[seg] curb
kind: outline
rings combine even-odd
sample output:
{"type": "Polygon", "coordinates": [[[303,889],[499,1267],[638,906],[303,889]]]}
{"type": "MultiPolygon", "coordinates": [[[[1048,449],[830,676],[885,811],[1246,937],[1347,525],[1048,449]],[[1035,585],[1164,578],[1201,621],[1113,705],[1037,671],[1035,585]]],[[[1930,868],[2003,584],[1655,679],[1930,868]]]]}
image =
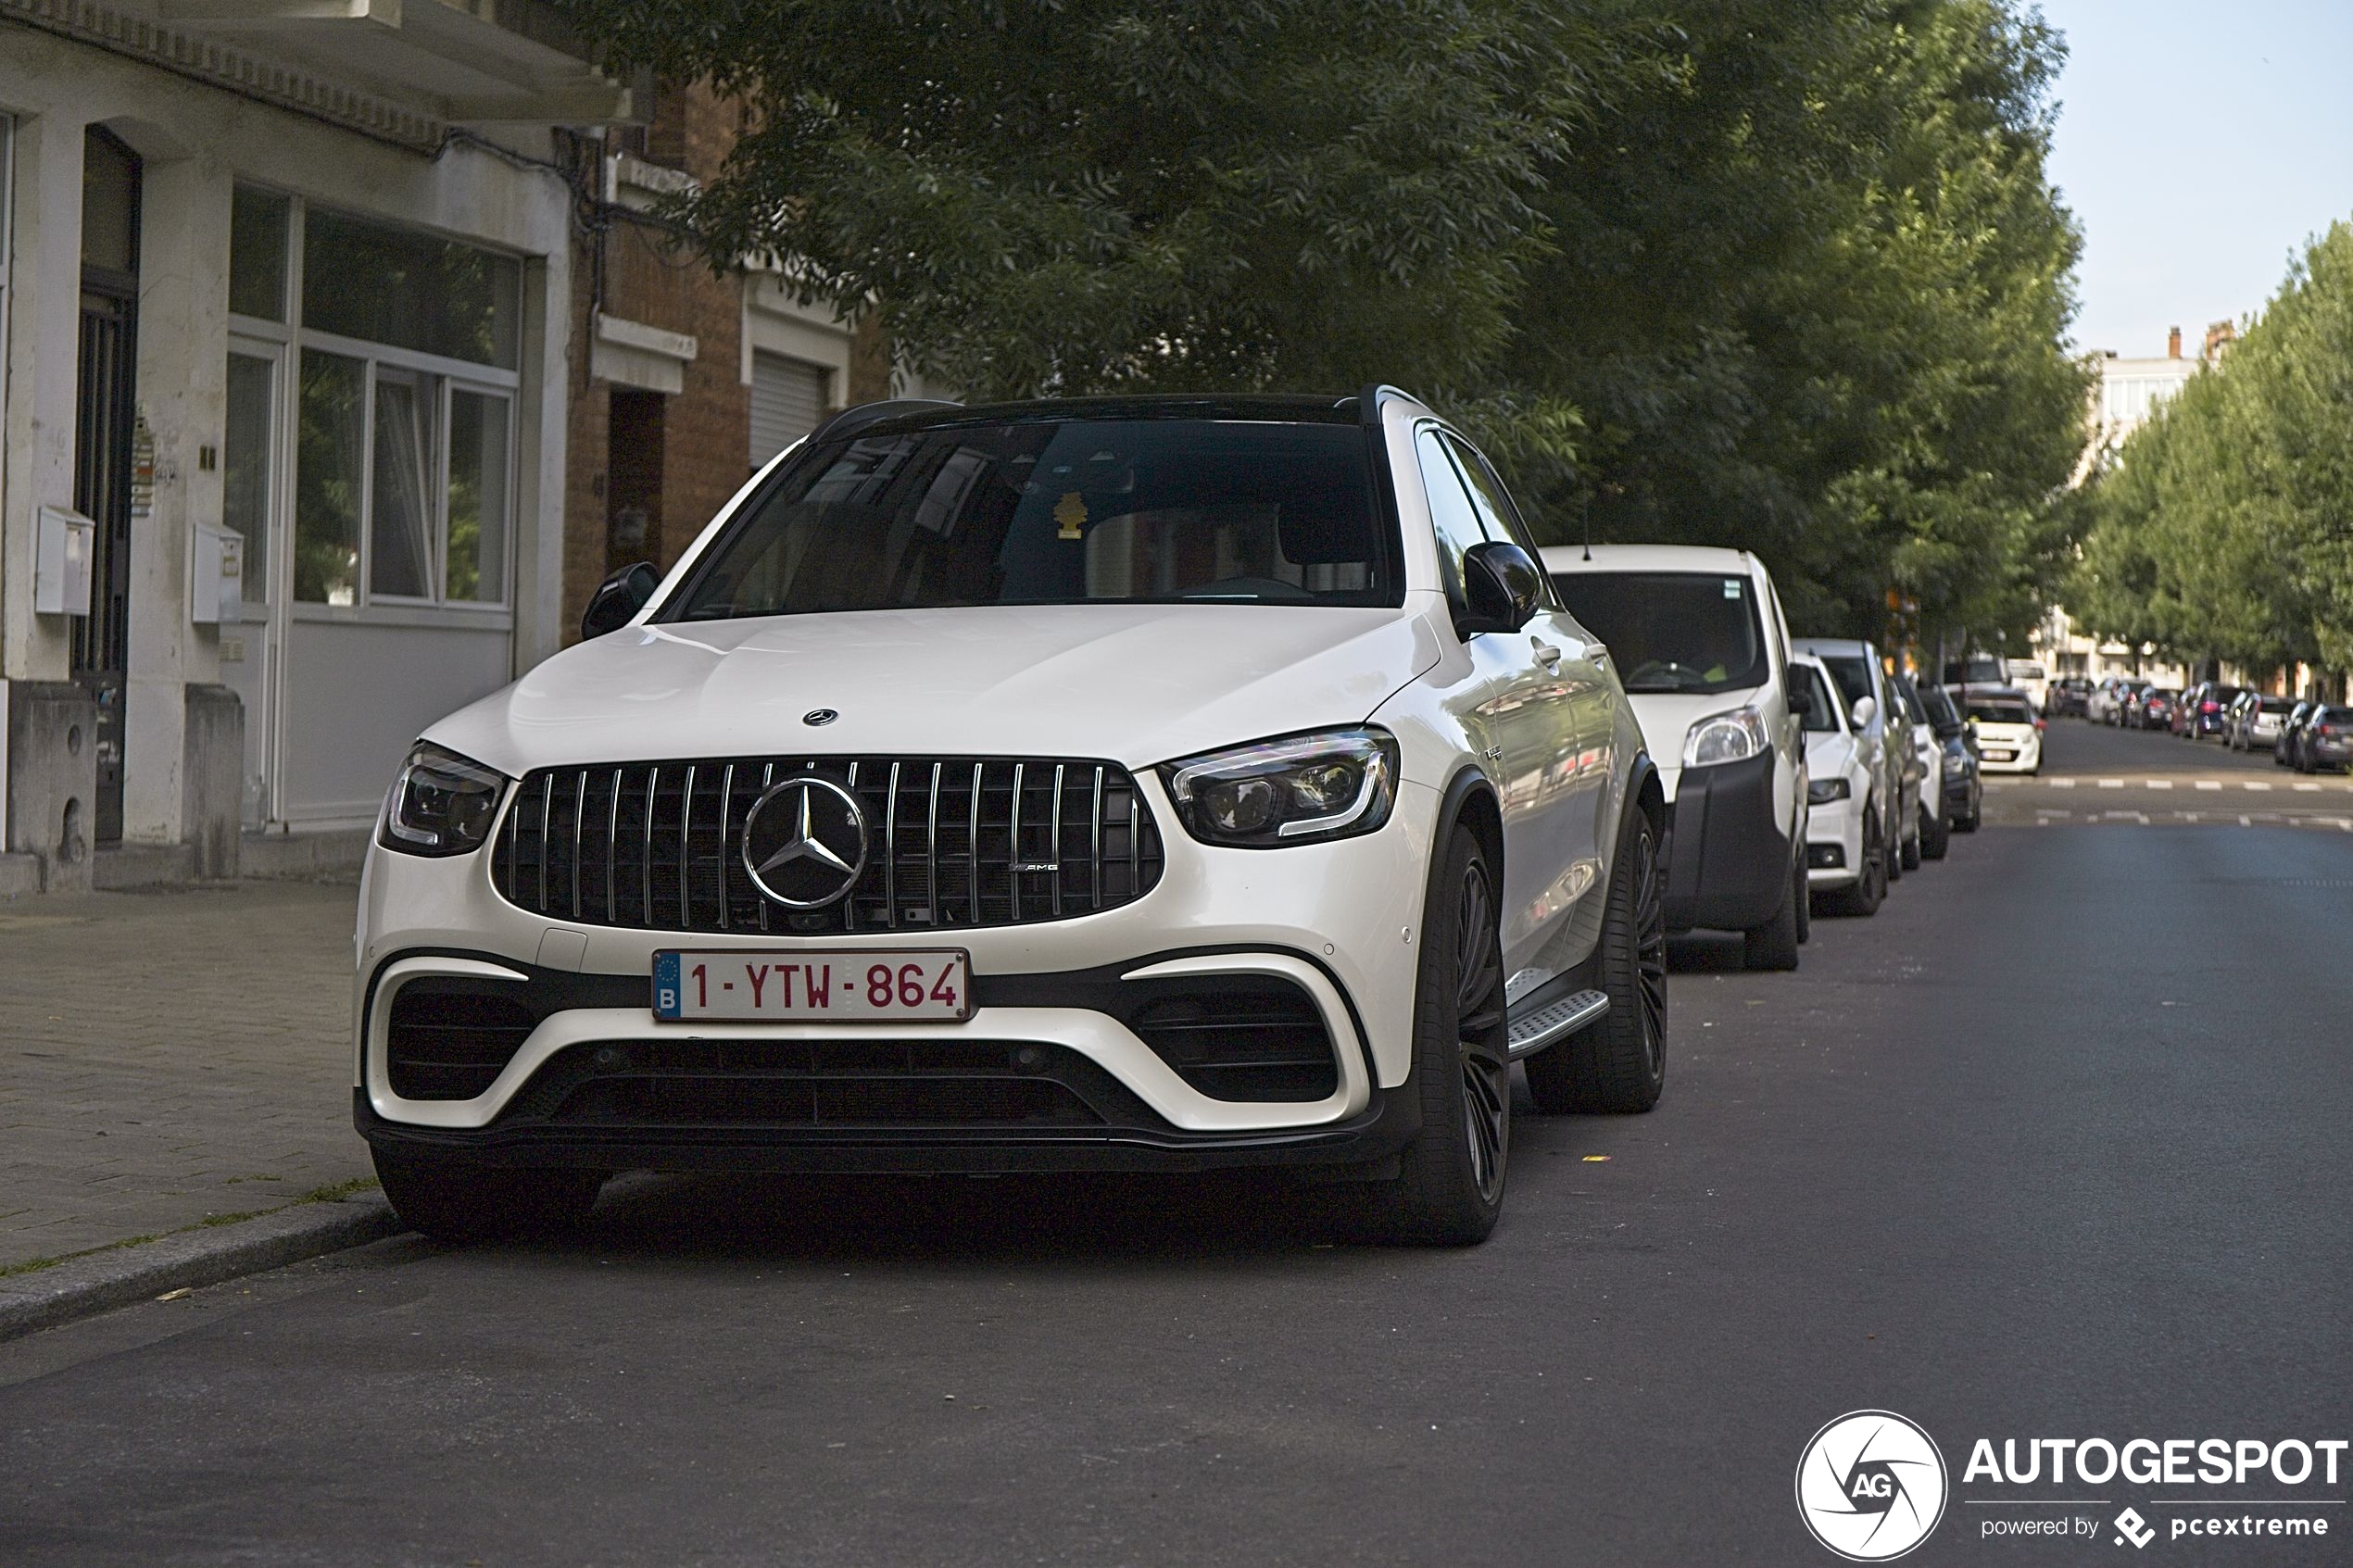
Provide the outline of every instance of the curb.
{"type": "Polygon", "coordinates": [[[370,1192],[337,1200],[302,1203],[231,1224],[191,1230],[141,1244],[91,1254],[16,1278],[0,1278],[0,1343],[178,1289],[199,1287],[382,1239],[404,1229],[380,1194],[370,1192]]]}

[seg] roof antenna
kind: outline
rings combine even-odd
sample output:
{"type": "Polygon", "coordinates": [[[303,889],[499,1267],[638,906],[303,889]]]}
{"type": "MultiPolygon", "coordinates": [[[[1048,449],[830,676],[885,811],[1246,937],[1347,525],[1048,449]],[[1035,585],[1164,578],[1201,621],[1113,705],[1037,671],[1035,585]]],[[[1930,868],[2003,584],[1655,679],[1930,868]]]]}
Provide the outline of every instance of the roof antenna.
{"type": "Polygon", "coordinates": [[[1580,508],[1583,525],[1583,560],[1590,563],[1592,559],[1591,533],[1590,501],[1590,491],[1580,492],[1580,508]]]}

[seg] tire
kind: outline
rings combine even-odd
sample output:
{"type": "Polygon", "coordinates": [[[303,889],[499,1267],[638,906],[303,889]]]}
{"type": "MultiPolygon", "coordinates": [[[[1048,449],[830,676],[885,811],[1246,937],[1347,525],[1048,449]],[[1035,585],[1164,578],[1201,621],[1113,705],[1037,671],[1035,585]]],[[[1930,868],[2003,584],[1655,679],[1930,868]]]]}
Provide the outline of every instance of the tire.
{"type": "Polygon", "coordinates": [[[1468,828],[1458,823],[1451,831],[1423,924],[1415,1010],[1415,1061],[1412,1092],[1419,1096],[1422,1129],[1401,1154],[1398,1177],[1367,1192],[1369,1228],[1379,1241],[1417,1245],[1474,1245],[1490,1236],[1501,1212],[1508,1165],[1512,1100],[1498,897],[1487,854],[1468,828]]]}
{"type": "Polygon", "coordinates": [[[1877,809],[1868,807],[1861,838],[1864,861],[1856,883],[1826,896],[1826,906],[1831,913],[1850,917],[1867,917],[1876,913],[1886,894],[1886,848],[1879,832],[1877,809]]]}
{"type": "Polygon", "coordinates": [[[1642,810],[1629,809],[1604,909],[1599,983],[1611,1000],[1610,1010],[1597,1022],[1525,1063],[1532,1098],[1541,1110],[1636,1113],[1651,1110],[1663,1093],[1667,1008],[1665,921],[1655,829],[1642,810]]]}
{"type": "MultiPolygon", "coordinates": [[[[1902,853],[1902,838],[1900,823],[1891,820],[1887,825],[1889,830],[1882,860],[1882,897],[1885,888],[1901,881],[1905,867],[1905,861],[1902,853]]],[[[1895,797],[1900,810],[1900,790],[1895,797]]]]}
{"type": "Polygon", "coordinates": [[[1982,827],[1982,794],[1979,799],[1972,807],[1965,817],[1956,817],[1953,825],[1955,832],[1973,834],[1982,827]]]}
{"type": "Polygon", "coordinates": [[[605,1179],[603,1173],[565,1169],[538,1170],[415,1162],[378,1152],[372,1158],[385,1197],[403,1223],[434,1239],[456,1244],[558,1235],[577,1225],[588,1213],[605,1179]]]}
{"type": "Polygon", "coordinates": [[[1920,833],[1916,829],[1914,834],[1905,840],[1900,856],[1901,865],[1906,872],[1918,871],[1921,866],[1925,852],[1920,833]]]}
{"type": "Polygon", "coordinates": [[[1783,898],[1772,920],[1762,925],[1748,929],[1744,934],[1744,967],[1751,971],[1794,971],[1799,965],[1798,947],[1804,938],[1802,911],[1807,902],[1805,868],[1801,860],[1785,886],[1783,898]]]}
{"type": "Polygon", "coordinates": [[[1923,807],[1919,835],[1919,852],[1928,860],[1940,860],[1945,858],[1949,850],[1952,829],[1940,811],[1931,811],[1923,807]]]}
{"type": "Polygon", "coordinates": [[[1811,909],[1810,874],[1805,860],[1801,856],[1796,871],[1795,919],[1798,943],[1802,946],[1810,939],[1811,909]]]}

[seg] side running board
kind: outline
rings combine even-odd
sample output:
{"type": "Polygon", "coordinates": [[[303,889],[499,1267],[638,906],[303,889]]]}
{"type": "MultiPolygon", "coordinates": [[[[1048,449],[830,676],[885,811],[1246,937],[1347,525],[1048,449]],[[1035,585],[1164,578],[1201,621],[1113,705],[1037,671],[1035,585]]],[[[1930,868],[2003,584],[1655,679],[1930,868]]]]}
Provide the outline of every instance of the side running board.
{"type": "Polygon", "coordinates": [[[1608,995],[1600,990],[1585,990],[1562,997],[1523,1016],[1515,1017],[1508,1026],[1507,1047],[1509,1059],[1516,1060],[1536,1054],[1598,1021],[1610,1010],[1608,995]]]}

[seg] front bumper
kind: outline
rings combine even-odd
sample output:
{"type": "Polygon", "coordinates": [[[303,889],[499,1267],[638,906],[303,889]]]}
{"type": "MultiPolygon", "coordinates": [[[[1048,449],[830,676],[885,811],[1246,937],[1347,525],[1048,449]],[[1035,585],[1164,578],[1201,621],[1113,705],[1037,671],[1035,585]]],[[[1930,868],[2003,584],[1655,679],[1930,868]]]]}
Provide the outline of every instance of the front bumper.
{"type": "Polygon", "coordinates": [[[1981,773],[2028,773],[2039,771],[2043,748],[2041,739],[2038,735],[2033,740],[2022,743],[2014,748],[2014,754],[2009,759],[1998,759],[1981,751],[1979,765],[1981,773]]]}
{"type": "Polygon", "coordinates": [[[1791,842],[1775,799],[1776,754],[1769,752],[1745,760],[1681,771],[1673,805],[1667,851],[1666,923],[1671,932],[1700,928],[1746,930],[1771,921],[1784,897],[1791,864],[1791,842]]]}
{"type": "Polygon", "coordinates": [[[1864,849],[1861,803],[1851,797],[1812,806],[1808,821],[1808,886],[1813,890],[1831,890],[1853,885],[1861,874],[1864,849]]]}
{"type": "Polygon", "coordinates": [[[1214,850],[1171,834],[1161,884],[1130,905],[1029,925],[802,936],[565,925],[499,898],[480,855],[434,861],[372,849],[362,885],[359,966],[354,995],[355,1123],[372,1145],[453,1159],[602,1168],[977,1171],[1173,1168],[1248,1163],[1350,1164],[1383,1159],[1413,1135],[1406,1097],[1382,1094],[1408,1078],[1419,926],[1436,795],[1407,782],[1388,826],[1357,838],[1274,851],[1214,850]],[[662,948],[795,952],[946,947],[970,953],[973,1014],[961,1023],[657,1022],[650,1007],[652,956],[662,948]],[[1141,997],[1252,985],[1289,985],[1319,1020],[1331,1058],[1325,1082],[1305,1095],[1252,1097],[1205,1081],[1137,1019],[1141,997]],[[421,981],[421,995],[472,985],[520,999],[516,1038],[475,1080],[424,1092],[413,1063],[398,1084],[391,1043],[394,1002],[421,981]],[[686,1086],[659,1115],[647,1112],[649,1080],[686,1086]],[[1041,1055],[1043,1069],[1001,1055],[1015,1050],[1041,1055]],[[875,1052],[905,1060],[876,1068],[875,1052]]]}

